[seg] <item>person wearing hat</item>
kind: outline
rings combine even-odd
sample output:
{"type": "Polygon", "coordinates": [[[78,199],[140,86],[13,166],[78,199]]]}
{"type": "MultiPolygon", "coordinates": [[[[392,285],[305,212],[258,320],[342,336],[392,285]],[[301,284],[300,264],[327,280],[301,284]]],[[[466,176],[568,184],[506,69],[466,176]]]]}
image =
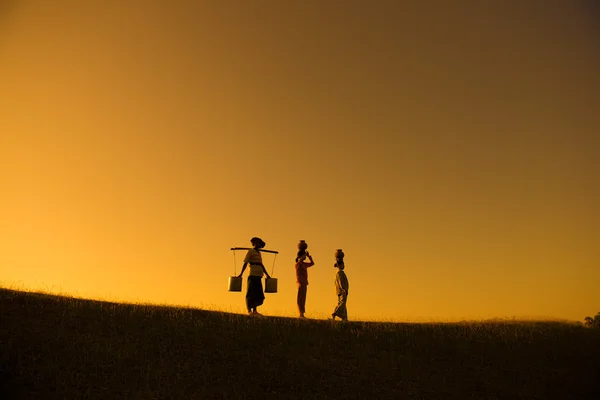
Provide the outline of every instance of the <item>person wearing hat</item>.
{"type": "Polygon", "coordinates": [[[250,266],[250,270],[247,283],[246,304],[249,315],[260,315],[257,311],[257,307],[263,304],[265,298],[262,283],[262,278],[265,274],[269,279],[270,277],[263,264],[260,249],[265,247],[266,243],[261,239],[257,237],[253,237],[250,241],[253,247],[247,252],[242,269],[238,277],[242,277],[245,270],[248,265],[250,266]]]}

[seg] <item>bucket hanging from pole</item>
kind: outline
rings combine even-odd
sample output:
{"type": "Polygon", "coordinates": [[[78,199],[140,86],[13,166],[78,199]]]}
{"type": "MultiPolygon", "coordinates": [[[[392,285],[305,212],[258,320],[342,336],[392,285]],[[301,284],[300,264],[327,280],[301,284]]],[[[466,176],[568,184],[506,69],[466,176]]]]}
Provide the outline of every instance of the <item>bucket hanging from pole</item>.
{"type": "Polygon", "coordinates": [[[271,278],[266,277],[265,282],[265,288],[264,292],[267,293],[277,293],[277,286],[278,282],[277,278],[273,278],[272,275],[273,277],[274,268],[277,255],[277,253],[276,252],[273,262],[271,277],[271,278]]]}
{"type": "Polygon", "coordinates": [[[228,282],[228,291],[233,292],[241,292],[242,288],[242,277],[237,276],[236,269],[236,265],[235,252],[233,253],[234,265],[234,275],[230,276],[228,282]]]}

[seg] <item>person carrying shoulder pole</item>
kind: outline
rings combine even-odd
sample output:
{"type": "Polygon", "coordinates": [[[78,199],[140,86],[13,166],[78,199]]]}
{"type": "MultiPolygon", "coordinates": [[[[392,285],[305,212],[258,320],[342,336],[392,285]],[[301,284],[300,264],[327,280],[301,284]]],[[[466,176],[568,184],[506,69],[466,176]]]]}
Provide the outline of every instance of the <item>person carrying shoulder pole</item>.
{"type": "Polygon", "coordinates": [[[262,278],[264,274],[268,279],[270,277],[262,262],[262,257],[259,250],[265,247],[266,243],[261,239],[257,237],[252,237],[251,242],[253,248],[248,251],[245,257],[242,269],[238,277],[242,277],[247,265],[250,265],[250,270],[247,283],[246,304],[249,315],[262,315],[257,312],[257,307],[263,304],[265,298],[262,283],[262,278]]]}

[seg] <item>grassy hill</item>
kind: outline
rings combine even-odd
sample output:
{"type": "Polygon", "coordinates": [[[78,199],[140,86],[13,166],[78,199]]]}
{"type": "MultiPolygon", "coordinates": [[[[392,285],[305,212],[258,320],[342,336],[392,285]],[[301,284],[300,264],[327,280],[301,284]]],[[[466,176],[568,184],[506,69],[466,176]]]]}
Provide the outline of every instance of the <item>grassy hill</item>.
{"type": "Polygon", "coordinates": [[[192,309],[104,302],[0,289],[0,399],[366,399],[445,399],[600,399],[600,332],[572,323],[544,322],[397,323],[306,321],[292,318],[258,317],[192,309]]]}

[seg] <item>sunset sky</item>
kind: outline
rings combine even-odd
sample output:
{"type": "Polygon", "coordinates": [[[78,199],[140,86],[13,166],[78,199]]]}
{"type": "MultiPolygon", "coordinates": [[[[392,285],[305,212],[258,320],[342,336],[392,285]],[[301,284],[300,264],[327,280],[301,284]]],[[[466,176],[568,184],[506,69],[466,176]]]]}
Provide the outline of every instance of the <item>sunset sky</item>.
{"type": "MultiPolygon", "coordinates": [[[[492,318],[553,318],[581,320],[600,311],[600,7],[584,0],[410,1],[194,1],[190,0],[56,1],[0,0],[0,285],[118,301],[160,303],[244,312],[244,293],[227,292],[227,278],[240,270],[245,253],[229,251],[232,246],[250,246],[250,237],[260,236],[270,249],[278,250],[273,276],[279,279],[279,292],[267,296],[262,314],[296,316],[294,259],[298,240],[306,239],[316,264],[309,272],[307,317],[325,318],[335,307],[333,253],[341,247],[346,254],[346,271],[350,284],[348,318],[356,320],[442,320],[492,318]]],[[[264,254],[265,264],[271,274],[274,255],[264,254]]]]}

